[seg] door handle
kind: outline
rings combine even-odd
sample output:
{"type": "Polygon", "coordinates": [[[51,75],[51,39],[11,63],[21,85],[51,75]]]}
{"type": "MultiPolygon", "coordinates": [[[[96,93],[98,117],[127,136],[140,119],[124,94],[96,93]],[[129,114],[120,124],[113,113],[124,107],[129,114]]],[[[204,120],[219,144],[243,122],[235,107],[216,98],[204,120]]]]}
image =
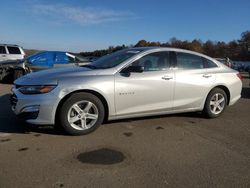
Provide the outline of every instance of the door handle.
{"type": "Polygon", "coordinates": [[[169,80],[173,79],[173,77],[168,75],[166,75],[161,78],[164,80],[169,80]]]}
{"type": "Polygon", "coordinates": [[[208,74],[204,74],[203,77],[205,78],[209,78],[213,76],[209,74],[208,74]]]}
{"type": "Polygon", "coordinates": [[[2,55],[2,57],[6,57],[6,55],[2,55]]]}

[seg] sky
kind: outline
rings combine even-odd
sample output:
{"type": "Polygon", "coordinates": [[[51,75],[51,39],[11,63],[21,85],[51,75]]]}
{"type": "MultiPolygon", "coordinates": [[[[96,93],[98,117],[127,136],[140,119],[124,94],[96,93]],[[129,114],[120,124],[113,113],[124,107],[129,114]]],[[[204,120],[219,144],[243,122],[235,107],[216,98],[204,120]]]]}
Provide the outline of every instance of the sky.
{"type": "Polygon", "coordinates": [[[90,51],[123,44],[128,45],[135,44],[142,39],[149,41],[167,42],[172,37],[183,40],[201,39],[203,41],[210,40],[227,42],[235,39],[239,39],[242,32],[250,30],[250,0],[153,0],[89,0],[30,0],[0,0],[0,43],[6,43],[22,45],[26,49],[53,50],[59,50],[75,52],[90,51]]]}

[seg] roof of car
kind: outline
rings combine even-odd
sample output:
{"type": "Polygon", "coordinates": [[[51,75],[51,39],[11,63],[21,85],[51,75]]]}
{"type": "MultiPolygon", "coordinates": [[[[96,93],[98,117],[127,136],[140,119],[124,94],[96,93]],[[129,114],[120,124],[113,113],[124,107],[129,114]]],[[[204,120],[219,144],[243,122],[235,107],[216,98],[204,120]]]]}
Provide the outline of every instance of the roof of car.
{"type": "Polygon", "coordinates": [[[45,50],[47,51],[39,51],[42,52],[55,53],[68,53],[70,52],[60,51],[49,51],[45,50]]]}
{"type": "Polygon", "coordinates": [[[163,49],[167,50],[180,51],[193,52],[195,51],[192,51],[184,49],[179,48],[167,47],[160,47],[155,46],[151,47],[134,47],[129,49],[144,51],[156,49],[163,49]]]}
{"type": "Polygon", "coordinates": [[[179,48],[165,47],[159,47],[155,46],[157,47],[139,47],[129,48],[129,50],[132,50],[145,51],[157,49],[159,49],[171,51],[176,51],[185,52],[198,53],[196,52],[184,49],[179,48]]]}
{"type": "Polygon", "coordinates": [[[138,47],[130,48],[130,50],[137,50],[143,52],[150,50],[157,50],[157,49],[161,50],[174,51],[179,52],[190,53],[196,55],[202,56],[209,59],[214,59],[204,54],[197,52],[189,50],[179,48],[167,47],[159,47],[155,46],[157,47],[138,47]]]}
{"type": "Polygon", "coordinates": [[[70,52],[60,51],[48,51],[43,50],[39,51],[33,54],[34,55],[44,53],[68,53],[72,54],[70,52]]]}

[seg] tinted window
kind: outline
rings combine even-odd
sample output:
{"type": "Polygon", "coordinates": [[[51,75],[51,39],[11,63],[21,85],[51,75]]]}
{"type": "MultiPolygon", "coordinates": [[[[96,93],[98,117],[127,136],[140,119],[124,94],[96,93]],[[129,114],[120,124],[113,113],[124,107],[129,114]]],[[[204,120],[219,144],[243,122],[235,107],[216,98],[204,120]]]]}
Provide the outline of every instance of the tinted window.
{"type": "Polygon", "coordinates": [[[204,68],[211,68],[218,67],[215,63],[210,60],[209,60],[205,58],[203,58],[204,64],[204,68]]]}
{"type": "Polygon", "coordinates": [[[43,55],[37,56],[29,61],[31,62],[29,63],[36,64],[47,64],[48,59],[47,58],[45,54],[41,54],[43,55]]]}
{"type": "Polygon", "coordinates": [[[4,46],[0,46],[0,54],[6,54],[6,50],[4,46]]]}
{"type": "Polygon", "coordinates": [[[185,53],[179,53],[178,51],[177,56],[177,67],[181,69],[200,69],[204,68],[203,62],[203,58],[202,57],[191,54],[185,53]]]}
{"type": "Polygon", "coordinates": [[[55,57],[55,63],[58,64],[66,64],[70,61],[69,60],[68,56],[65,55],[65,53],[57,53],[55,57]]]}
{"type": "Polygon", "coordinates": [[[47,58],[45,57],[40,56],[40,57],[37,58],[36,61],[41,63],[46,62],[47,62],[47,58]]]}
{"type": "Polygon", "coordinates": [[[9,52],[9,54],[21,54],[20,49],[17,47],[7,47],[9,52]]]}
{"type": "Polygon", "coordinates": [[[133,63],[132,65],[135,66],[142,66],[144,67],[144,71],[159,71],[168,69],[170,67],[169,56],[169,52],[156,52],[144,56],[138,60],[133,63]]]}

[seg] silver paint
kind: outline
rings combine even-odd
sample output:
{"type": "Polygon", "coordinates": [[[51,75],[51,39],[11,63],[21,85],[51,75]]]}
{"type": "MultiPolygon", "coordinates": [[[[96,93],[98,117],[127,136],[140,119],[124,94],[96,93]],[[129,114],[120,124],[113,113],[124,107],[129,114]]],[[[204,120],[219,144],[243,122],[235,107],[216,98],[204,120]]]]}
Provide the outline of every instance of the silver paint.
{"type": "Polygon", "coordinates": [[[33,120],[27,120],[27,122],[35,124],[54,124],[56,111],[61,100],[65,97],[73,92],[90,91],[97,93],[104,98],[108,106],[109,111],[108,120],[134,117],[156,115],[184,112],[199,111],[203,110],[206,98],[209,92],[214,88],[218,86],[223,86],[229,89],[230,94],[229,105],[234,104],[241,96],[242,83],[238,77],[236,76],[237,72],[227,67],[215,60],[205,55],[190,51],[180,49],[168,48],[146,48],[141,52],[117,66],[113,68],[98,70],[93,70],[81,67],[67,68],[61,68],[43,71],[29,74],[15,81],[16,85],[36,85],[57,84],[57,87],[49,93],[33,95],[25,95],[21,93],[15,87],[13,90],[19,100],[14,111],[18,115],[24,107],[28,106],[39,105],[40,107],[38,118],[33,120]],[[119,72],[127,66],[143,56],[157,51],[169,51],[184,52],[200,56],[209,59],[219,66],[214,68],[187,70],[180,70],[177,68],[172,68],[162,71],[157,71],[137,73],[131,73],[130,76],[124,76],[119,72]]]}

